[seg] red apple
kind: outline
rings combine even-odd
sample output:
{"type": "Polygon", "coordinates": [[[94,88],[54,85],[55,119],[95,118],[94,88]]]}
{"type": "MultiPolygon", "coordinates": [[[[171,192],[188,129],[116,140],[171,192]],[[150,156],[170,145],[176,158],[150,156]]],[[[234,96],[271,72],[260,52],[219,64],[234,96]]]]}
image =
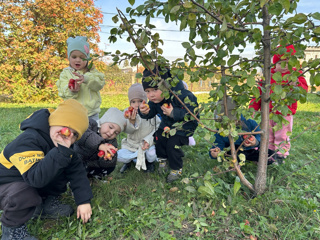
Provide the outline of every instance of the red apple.
{"type": "Polygon", "coordinates": [[[60,132],[61,134],[67,137],[69,137],[71,134],[71,132],[69,128],[67,127],[65,127],[61,129],[60,132]]]}
{"type": "Polygon", "coordinates": [[[104,157],[105,153],[104,151],[100,150],[98,153],[99,158],[100,157],[104,157]]]}
{"type": "Polygon", "coordinates": [[[74,79],[70,79],[68,84],[68,88],[71,89],[71,88],[75,88],[75,83],[76,81],[74,79]]]}
{"type": "Polygon", "coordinates": [[[167,126],[165,127],[164,128],[164,132],[169,132],[170,130],[171,129],[167,126]]]}
{"type": "Polygon", "coordinates": [[[117,152],[113,149],[111,149],[112,154],[115,154],[117,152]]]}
{"type": "Polygon", "coordinates": [[[134,109],[132,106],[129,106],[128,108],[128,112],[129,111],[132,113],[134,109]]]}
{"type": "Polygon", "coordinates": [[[249,139],[251,141],[255,140],[254,139],[254,136],[250,136],[249,139]]]}
{"type": "Polygon", "coordinates": [[[126,112],[125,110],[124,116],[125,118],[129,118],[130,114],[130,111],[128,109],[126,112]]]}
{"type": "Polygon", "coordinates": [[[170,108],[170,105],[167,103],[165,103],[161,106],[164,106],[166,108],[170,108]]]}

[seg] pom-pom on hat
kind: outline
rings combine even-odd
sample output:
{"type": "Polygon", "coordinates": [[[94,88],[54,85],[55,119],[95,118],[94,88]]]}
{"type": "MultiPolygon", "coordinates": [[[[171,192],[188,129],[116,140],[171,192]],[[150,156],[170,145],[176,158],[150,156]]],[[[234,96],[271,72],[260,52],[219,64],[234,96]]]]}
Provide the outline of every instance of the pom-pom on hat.
{"type": "Polygon", "coordinates": [[[73,99],[68,99],[58,105],[57,109],[52,112],[49,117],[49,126],[63,126],[71,128],[77,132],[79,136],[78,135],[78,141],[86,130],[87,130],[89,123],[87,112],[87,109],[80,103],[77,100],[73,99]]]}
{"type": "Polygon", "coordinates": [[[166,68],[162,69],[158,66],[156,66],[151,73],[148,69],[145,69],[143,72],[142,85],[144,90],[148,88],[158,88],[158,86],[154,84],[155,83],[151,80],[149,81],[148,82],[146,78],[149,77],[153,77],[155,73],[156,74],[159,73],[162,80],[163,79],[171,78],[171,74],[169,68],[166,68]]]}
{"type": "MultiPolygon", "coordinates": [[[[286,52],[290,52],[291,50],[291,55],[293,55],[297,52],[296,51],[293,45],[288,45],[290,46],[286,46],[286,50],[287,48],[286,52]]],[[[276,64],[281,58],[284,54],[280,55],[281,54],[275,54],[273,57],[273,61],[272,59],[273,64],[276,64]]]]}
{"type": "Polygon", "coordinates": [[[100,128],[102,124],[107,123],[107,122],[116,124],[120,127],[121,131],[121,132],[125,129],[126,123],[126,119],[124,118],[124,114],[119,109],[112,107],[114,108],[109,108],[104,114],[98,121],[98,124],[100,128]]]}
{"type": "Polygon", "coordinates": [[[128,94],[129,102],[131,102],[131,100],[136,99],[141,99],[145,101],[146,103],[147,101],[147,97],[142,85],[140,83],[136,83],[132,85],[131,86],[128,91],[128,94]]]}
{"type": "Polygon", "coordinates": [[[90,47],[88,42],[87,41],[87,37],[81,36],[77,36],[75,37],[69,37],[67,40],[67,48],[68,58],[70,58],[70,56],[71,52],[77,50],[84,54],[87,58],[89,57],[90,47]]]}

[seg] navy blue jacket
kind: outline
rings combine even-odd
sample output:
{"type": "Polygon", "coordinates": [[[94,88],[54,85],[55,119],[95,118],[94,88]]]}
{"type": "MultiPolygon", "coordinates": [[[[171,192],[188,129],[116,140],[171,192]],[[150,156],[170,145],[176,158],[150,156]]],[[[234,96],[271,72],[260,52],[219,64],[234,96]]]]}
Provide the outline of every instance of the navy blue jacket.
{"type": "MultiPolygon", "coordinates": [[[[150,101],[148,102],[150,109],[149,113],[145,115],[139,111],[140,117],[146,119],[150,119],[154,117],[158,114],[160,115],[161,121],[159,128],[163,130],[167,125],[170,129],[175,127],[171,126],[177,122],[181,122],[185,121],[185,116],[187,115],[192,116],[188,112],[179,101],[175,97],[170,94],[170,98],[166,99],[165,98],[159,103],[154,103],[150,101]],[[173,118],[163,114],[161,107],[164,103],[172,104],[173,108],[173,118]]],[[[184,99],[188,97],[191,102],[195,103],[195,106],[191,106],[189,103],[185,104],[194,114],[194,110],[198,105],[197,98],[193,93],[185,89],[183,84],[181,80],[176,86],[171,88],[174,91],[181,91],[181,95],[178,95],[180,99],[184,102],[184,99]]],[[[192,136],[194,132],[198,125],[198,121],[194,120],[187,121],[183,124],[182,129],[177,131],[176,134],[182,136],[192,136]]],[[[199,118],[199,114],[195,115],[199,118]]]]}

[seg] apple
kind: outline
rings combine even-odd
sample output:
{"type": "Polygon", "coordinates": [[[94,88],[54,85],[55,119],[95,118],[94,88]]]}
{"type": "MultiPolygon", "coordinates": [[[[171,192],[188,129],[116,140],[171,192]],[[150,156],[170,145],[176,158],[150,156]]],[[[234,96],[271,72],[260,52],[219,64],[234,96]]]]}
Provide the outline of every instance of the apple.
{"type": "Polygon", "coordinates": [[[108,159],[112,157],[113,156],[109,153],[107,153],[106,155],[106,159],[107,157],[108,159]]]}
{"type": "Polygon", "coordinates": [[[165,127],[164,128],[164,132],[169,132],[170,130],[171,129],[167,126],[165,127]]]}
{"type": "Polygon", "coordinates": [[[126,110],[124,114],[125,119],[126,118],[129,118],[131,112],[128,110],[126,110]]]}
{"type": "Polygon", "coordinates": [[[112,154],[115,154],[117,152],[113,149],[111,149],[112,154]]]}
{"type": "Polygon", "coordinates": [[[248,140],[253,141],[254,140],[254,136],[251,135],[248,139],[248,135],[243,135],[244,140],[248,140]]]}
{"type": "Polygon", "coordinates": [[[104,157],[105,153],[104,151],[100,150],[98,153],[99,158],[100,157],[104,157]]]}
{"type": "Polygon", "coordinates": [[[70,79],[68,84],[68,88],[71,89],[71,88],[75,88],[75,81],[76,83],[75,79],[70,79]]]}
{"type": "Polygon", "coordinates": [[[164,106],[166,108],[170,108],[170,105],[167,103],[165,103],[161,106],[164,106]]]}
{"type": "Polygon", "coordinates": [[[219,148],[215,148],[214,147],[213,152],[219,152],[219,148]]]}
{"type": "Polygon", "coordinates": [[[148,104],[144,104],[148,110],[150,108],[148,104]]]}
{"type": "Polygon", "coordinates": [[[71,134],[71,132],[69,128],[67,127],[65,127],[61,129],[60,132],[61,134],[67,137],[69,137],[71,134]]]}
{"type": "Polygon", "coordinates": [[[132,106],[129,106],[128,109],[128,111],[132,113],[134,109],[132,106]]]}

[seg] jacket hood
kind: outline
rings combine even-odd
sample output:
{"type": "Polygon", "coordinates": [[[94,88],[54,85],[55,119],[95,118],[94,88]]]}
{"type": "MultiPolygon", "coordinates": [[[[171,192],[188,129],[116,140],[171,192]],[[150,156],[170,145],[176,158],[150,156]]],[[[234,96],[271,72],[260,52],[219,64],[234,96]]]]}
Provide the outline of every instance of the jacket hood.
{"type": "Polygon", "coordinates": [[[48,119],[50,115],[50,113],[49,109],[43,109],[36,111],[28,117],[23,121],[21,122],[20,127],[21,130],[24,131],[29,128],[30,128],[49,134],[49,126],[48,119]]]}

